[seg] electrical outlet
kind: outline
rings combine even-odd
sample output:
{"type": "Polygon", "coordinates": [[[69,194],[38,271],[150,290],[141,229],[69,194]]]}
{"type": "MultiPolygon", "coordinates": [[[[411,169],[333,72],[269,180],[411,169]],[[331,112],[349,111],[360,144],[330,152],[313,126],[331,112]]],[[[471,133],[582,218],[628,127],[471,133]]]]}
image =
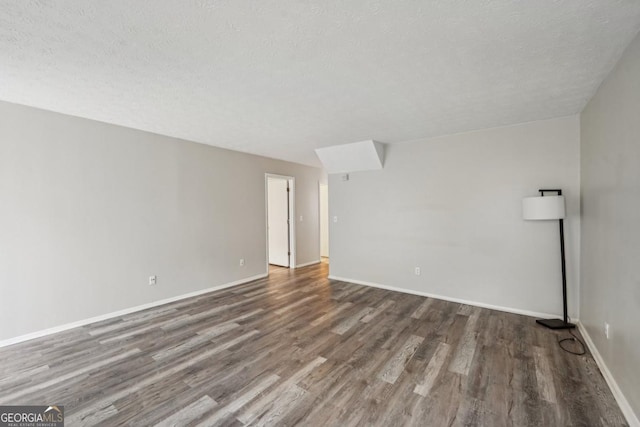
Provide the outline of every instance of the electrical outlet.
{"type": "Polygon", "coordinates": [[[244,266],[245,264],[245,259],[240,259],[239,264],[240,266],[244,266]]]}
{"type": "Polygon", "coordinates": [[[604,330],[606,338],[609,339],[610,339],[610,324],[605,322],[604,326],[604,330]]]}
{"type": "Polygon", "coordinates": [[[155,276],[149,276],[149,285],[156,285],[157,281],[157,276],[153,275],[155,276]]]}
{"type": "Polygon", "coordinates": [[[414,272],[414,273],[416,276],[420,276],[421,274],[421,268],[419,267],[415,267],[414,272]]]}

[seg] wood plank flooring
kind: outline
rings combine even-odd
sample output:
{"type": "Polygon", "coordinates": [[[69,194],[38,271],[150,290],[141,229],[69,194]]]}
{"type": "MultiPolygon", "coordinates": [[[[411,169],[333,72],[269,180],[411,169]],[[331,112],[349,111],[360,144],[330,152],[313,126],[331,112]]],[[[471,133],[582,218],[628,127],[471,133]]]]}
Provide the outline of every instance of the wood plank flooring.
{"type": "Polygon", "coordinates": [[[0,404],[64,404],[67,425],[206,426],[278,425],[335,426],[365,425],[388,426],[623,426],[627,424],[591,355],[575,356],[561,351],[556,340],[568,333],[551,331],[536,325],[532,318],[326,279],[326,263],[295,270],[273,268],[268,278],[0,349],[0,404]]]}

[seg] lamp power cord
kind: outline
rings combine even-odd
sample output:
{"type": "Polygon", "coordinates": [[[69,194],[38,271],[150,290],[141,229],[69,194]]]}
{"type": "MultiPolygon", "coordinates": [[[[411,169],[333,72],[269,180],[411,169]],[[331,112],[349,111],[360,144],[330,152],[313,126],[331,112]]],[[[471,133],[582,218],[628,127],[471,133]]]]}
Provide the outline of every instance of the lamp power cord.
{"type": "Polygon", "coordinates": [[[571,337],[562,338],[558,336],[558,344],[562,350],[568,353],[575,355],[586,355],[586,346],[584,342],[576,335],[575,335],[571,329],[567,329],[571,337]],[[575,342],[579,343],[582,349],[579,351],[574,351],[565,347],[563,343],[568,341],[575,342]]]}

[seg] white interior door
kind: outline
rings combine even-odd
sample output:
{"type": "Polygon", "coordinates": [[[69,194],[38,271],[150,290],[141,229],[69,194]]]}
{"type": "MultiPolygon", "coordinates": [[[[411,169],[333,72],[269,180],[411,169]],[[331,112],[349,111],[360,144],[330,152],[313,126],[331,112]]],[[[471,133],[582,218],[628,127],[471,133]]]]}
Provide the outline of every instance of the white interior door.
{"type": "Polygon", "coordinates": [[[269,177],[267,183],[267,192],[268,210],[267,215],[268,223],[269,263],[280,266],[289,267],[289,208],[288,203],[289,197],[287,189],[288,185],[288,179],[273,178],[269,177]]]}
{"type": "Polygon", "coordinates": [[[320,255],[323,257],[329,257],[329,221],[328,198],[328,185],[324,184],[320,184],[319,188],[320,194],[320,238],[321,242],[320,255]]]}

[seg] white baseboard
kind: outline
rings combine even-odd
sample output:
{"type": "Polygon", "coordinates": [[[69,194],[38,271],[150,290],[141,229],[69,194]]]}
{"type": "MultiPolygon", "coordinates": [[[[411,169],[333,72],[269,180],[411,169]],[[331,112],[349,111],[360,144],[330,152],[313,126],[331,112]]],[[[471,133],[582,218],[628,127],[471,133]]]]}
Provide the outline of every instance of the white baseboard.
{"type": "Polygon", "coordinates": [[[585,342],[605,379],[611,391],[626,419],[630,427],[640,427],[640,420],[633,410],[631,406],[620,389],[612,374],[608,368],[598,350],[584,326],[581,322],[577,322],[578,328],[583,337],[585,342]]]}
{"type": "Polygon", "coordinates": [[[256,280],[267,277],[267,273],[257,275],[236,281],[213,287],[149,303],[81,320],[30,333],[0,341],[0,348],[26,341],[64,331],[89,324],[113,318],[159,306],[184,299],[201,295],[212,292],[239,285],[256,280]]]}
{"type": "Polygon", "coordinates": [[[312,265],[318,264],[322,261],[320,260],[315,260],[313,261],[296,265],[295,269],[296,268],[300,268],[312,265]]]}
{"type": "MultiPolygon", "coordinates": [[[[551,314],[500,306],[493,305],[484,303],[445,296],[412,290],[391,286],[365,281],[329,275],[329,279],[347,282],[384,289],[398,292],[426,297],[484,308],[539,318],[556,318],[561,316],[557,314],[551,314]]],[[[573,316],[571,320],[577,320],[573,316]]]]}

